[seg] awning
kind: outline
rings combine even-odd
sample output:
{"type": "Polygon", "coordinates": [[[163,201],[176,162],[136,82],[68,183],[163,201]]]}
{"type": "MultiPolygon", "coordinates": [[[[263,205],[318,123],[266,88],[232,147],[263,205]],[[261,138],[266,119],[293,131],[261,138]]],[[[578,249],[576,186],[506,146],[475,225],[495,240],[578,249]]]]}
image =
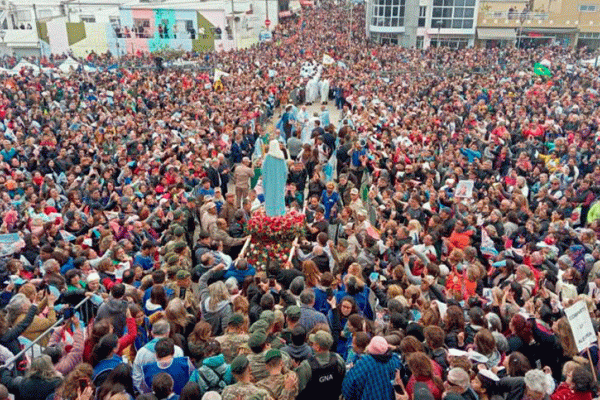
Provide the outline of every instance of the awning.
{"type": "Polygon", "coordinates": [[[523,27],[523,34],[535,33],[548,34],[570,34],[575,33],[577,32],[577,28],[555,28],[527,27],[523,27]]]}
{"type": "Polygon", "coordinates": [[[283,18],[290,17],[292,16],[292,12],[288,10],[284,11],[279,12],[279,18],[283,18]]]}
{"type": "Polygon", "coordinates": [[[300,0],[300,2],[301,6],[308,7],[314,7],[314,5],[313,1],[307,0],[300,0]]]}
{"type": "Polygon", "coordinates": [[[477,35],[480,40],[516,40],[517,35],[516,34],[516,30],[513,28],[477,28],[477,35]]]}

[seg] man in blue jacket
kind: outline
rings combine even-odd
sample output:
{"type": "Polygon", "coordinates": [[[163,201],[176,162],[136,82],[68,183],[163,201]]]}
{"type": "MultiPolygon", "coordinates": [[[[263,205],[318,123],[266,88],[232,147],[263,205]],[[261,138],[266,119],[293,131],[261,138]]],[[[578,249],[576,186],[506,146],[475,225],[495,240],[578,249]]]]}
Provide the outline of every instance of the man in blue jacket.
{"type": "Polygon", "coordinates": [[[183,388],[188,381],[195,368],[188,357],[175,357],[175,346],[172,338],[163,338],[158,341],[155,346],[156,356],[156,362],[151,363],[143,366],[144,380],[147,387],[152,387],[152,382],[155,376],[163,372],[169,374],[173,379],[174,383],[173,392],[179,396],[183,388]]]}
{"type": "Polygon", "coordinates": [[[225,280],[231,277],[235,278],[239,284],[243,283],[246,276],[254,276],[256,272],[255,268],[247,262],[246,258],[242,258],[236,260],[231,264],[229,268],[225,273],[224,278],[225,280]]]}

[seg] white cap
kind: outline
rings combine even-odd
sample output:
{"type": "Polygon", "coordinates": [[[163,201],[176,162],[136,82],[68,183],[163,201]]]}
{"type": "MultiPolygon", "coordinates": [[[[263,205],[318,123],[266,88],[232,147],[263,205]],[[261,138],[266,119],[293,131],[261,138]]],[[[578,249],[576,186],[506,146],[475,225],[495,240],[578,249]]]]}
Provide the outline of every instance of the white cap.
{"type": "Polygon", "coordinates": [[[451,356],[456,357],[460,357],[467,356],[468,354],[467,352],[462,350],[451,348],[450,350],[449,348],[448,355],[451,356]]]}
{"type": "Polygon", "coordinates": [[[479,370],[478,373],[494,382],[498,382],[500,380],[498,376],[494,373],[492,371],[485,369],[481,369],[483,370],[479,370]]]}

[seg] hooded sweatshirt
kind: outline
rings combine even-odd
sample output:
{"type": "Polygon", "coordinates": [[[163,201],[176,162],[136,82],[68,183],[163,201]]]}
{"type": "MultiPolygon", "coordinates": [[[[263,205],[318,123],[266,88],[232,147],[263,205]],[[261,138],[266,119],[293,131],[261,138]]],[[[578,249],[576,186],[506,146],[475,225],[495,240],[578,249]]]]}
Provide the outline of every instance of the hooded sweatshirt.
{"type": "Polygon", "coordinates": [[[289,354],[293,361],[294,361],[298,364],[304,360],[309,358],[314,354],[313,350],[307,343],[303,343],[303,344],[299,346],[292,343],[281,348],[281,350],[289,354]]]}
{"type": "Polygon", "coordinates": [[[230,365],[225,362],[224,354],[209,357],[203,360],[199,368],[193,372],[190,378],[190,382],[195,382],[200,386],[201,392],[201,396],[208,391],[216,391],[220,393],[223,389],[226,386],[233,383],[230,365]]]}
{"type": "Polygon", "coordinates": [[[122,299],[116,299],[111,296],[106,302],[101,305],[96,316],[96,320],[100,320],[105,318],[109,318],[112,320],[114,328],[114,333],[119,337],[123,335],[126,324],[126,318],[127,302],[122,299]]]}

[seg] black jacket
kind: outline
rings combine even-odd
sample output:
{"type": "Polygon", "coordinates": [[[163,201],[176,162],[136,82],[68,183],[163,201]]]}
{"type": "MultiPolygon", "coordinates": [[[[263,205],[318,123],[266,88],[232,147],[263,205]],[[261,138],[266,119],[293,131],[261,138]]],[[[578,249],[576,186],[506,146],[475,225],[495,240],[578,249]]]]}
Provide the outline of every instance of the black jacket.
{"type": "Polygon", "coordinates": [[[9,349],[12,353],[16,355],[21,351],[20,344],[18,338],[29,326],[32,322],[34,318],[37,314],[37,307],[33,304],[28,311],[28,312],[23,320],[15,326],[7,330],[0,338],[0,345],[1,345],[9,349]]]}
{"type": "Polygon", "coordinates": [[[14,394],[16,400],[36,400],[45,399],[55,392],[56,388],[60,386],[62,382],[61,378],[45,379],[37,376],[25,377],[12,377],[10,371],[4,368],[0,374],[0,382],[7,388],[10,393],[14,394]]]}

